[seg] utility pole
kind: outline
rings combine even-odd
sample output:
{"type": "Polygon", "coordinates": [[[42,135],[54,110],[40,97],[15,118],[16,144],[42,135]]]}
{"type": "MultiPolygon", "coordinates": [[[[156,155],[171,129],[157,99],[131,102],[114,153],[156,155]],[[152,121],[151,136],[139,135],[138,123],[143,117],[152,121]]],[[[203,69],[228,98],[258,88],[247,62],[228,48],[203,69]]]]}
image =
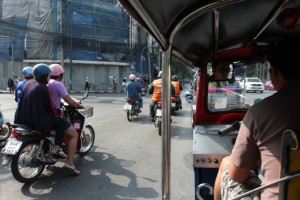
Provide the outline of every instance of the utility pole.
{"type": "Polygon", "coordinates": [[[148,34],[148,42],[147,40],[148,44],[148,49],[147,47],[148,51],[148,64],[149,78],[149,82],[151,82],[151,68],[150,64],[151,66],[150,59],[150,47],[152,51],[152,40],[150,36],[148,34]]]}
{"type": "Polygon", "coordinates": [[[13,44],[11,47],[10,45],[7,49],[8,54],[11,56],[12,56],[12,75],[14,79],[14,55],[13,51],[14,53],[13,48],[13,44]]]}
{"type": "Polygon", "coordinates": [[[146,44],[145,48],[144,46],[141,52],[140,59],[140,71],[142,77],[142,63],[143,55],[143,51],[148,47],[146,44]]]}
{"type": "Polygon", "coordinates": [[[62,0],[60,0],[60,60],[61,66],[65,67],[64,66],[64,56],[63,41],[63,11],[62,7],[63,5],[62,0]]]}

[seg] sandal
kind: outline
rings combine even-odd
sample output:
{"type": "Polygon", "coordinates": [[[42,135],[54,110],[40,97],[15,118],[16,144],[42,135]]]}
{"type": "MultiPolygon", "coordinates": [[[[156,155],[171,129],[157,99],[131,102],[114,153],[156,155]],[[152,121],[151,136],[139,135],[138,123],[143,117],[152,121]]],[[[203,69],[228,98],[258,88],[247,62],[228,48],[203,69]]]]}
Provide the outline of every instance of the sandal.
{"type": "Polygon", "coordinates": [[[68,167],[65,165],[62,167],[65,169],[74,176],[76,176],[80,175],[80,171],[78,170],[74,167],[68,167]]]}
{"type": "Polygon", "coordinates": [[[61,158],[66,159],[67,157],[67,155],[63,152],[64,151],[60,149],[56,152],[51,152],[50,155],[51,157],[59,159],[61,158]]]}

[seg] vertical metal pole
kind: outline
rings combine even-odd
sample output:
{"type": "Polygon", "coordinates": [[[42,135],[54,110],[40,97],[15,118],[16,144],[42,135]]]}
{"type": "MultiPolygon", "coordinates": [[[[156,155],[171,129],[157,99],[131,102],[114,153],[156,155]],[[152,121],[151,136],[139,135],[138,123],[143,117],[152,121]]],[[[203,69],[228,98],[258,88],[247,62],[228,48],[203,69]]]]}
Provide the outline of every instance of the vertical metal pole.
{"type": "Polygon", "coordinates": [[[61,66],[65,67],[64,66],[64,56],[63,41],[63,11],[62,7],[63,5],[62,0],[60,0],[60,62],[61,66]]]}
{"type": "Polygon", "coordinates": [[[160,53],[160,49],[158,46],[158,63],[157,70],[160,71],[161,71],[161,66],[160,53]]]}
{"type": "Polygon", "coordinates": [[[163,84],[162,91],[162,112],[163,110],[162,117],[162,199],[165,200],[169,200],[170,198],[170,173],[171,166],[170,168],[171,162],[170,163],[171,157],[171,104],[170,100],[171,96],[171,70],[170,66],[171,52],[171,44],[163,55],[162,76],[162,86],[163,84]]]}
{"type": "Polygon", "coordinates": [[[70,39],[70,50],[69,54],[70,58],[69,57],[70,61],[69,65],[70,67],[70,90],[72,90],[72,1],[70,1],[70,8],[69,15],[70,31],[69,37],[70,39]]]}
{"type": "Polygon", "coordinates": [[[14,81],[15,72],[14,67],[14,49],[13,45],[11,46],[12,50],[12,71],[13,77],[12,77],[14,81]]]}
{"type": "Polygon", "coordinates": [[[142,76],[142,55],[143,49],[142,49],[140,57],[140,73],[142,76]]]}
{"type": "Polygon", "coordinates": [[[151,83],[151,68],[150,55],[150,49],[148,46],[147,50],[148,48],[148,69],[149,73],[148,71],[149,75],[149,80],[151,83]]]}
{"type": "Polygon", "coordinates": [[[143,47],[143,49],[141,50],[140,61],[140,71],[142,77],[142,58],[143,52],[145,49],[146,48],[149,46],[147,46],[143,47]]]}

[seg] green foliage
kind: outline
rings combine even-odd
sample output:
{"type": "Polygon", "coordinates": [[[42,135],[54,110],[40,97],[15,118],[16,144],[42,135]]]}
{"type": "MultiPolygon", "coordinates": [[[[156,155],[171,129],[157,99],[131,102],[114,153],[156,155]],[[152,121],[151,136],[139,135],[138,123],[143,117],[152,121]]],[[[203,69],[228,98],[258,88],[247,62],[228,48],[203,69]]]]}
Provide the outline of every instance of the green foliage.
{"type": "Polygon", "coordinates": [[[187,66],[182,64],[182,63],[175,59],[171,59],[171,75],[177,75],[180,80],[187,79],[188,79],[188,80],[193,78],[194,73],[191,68],[187,66]]]}

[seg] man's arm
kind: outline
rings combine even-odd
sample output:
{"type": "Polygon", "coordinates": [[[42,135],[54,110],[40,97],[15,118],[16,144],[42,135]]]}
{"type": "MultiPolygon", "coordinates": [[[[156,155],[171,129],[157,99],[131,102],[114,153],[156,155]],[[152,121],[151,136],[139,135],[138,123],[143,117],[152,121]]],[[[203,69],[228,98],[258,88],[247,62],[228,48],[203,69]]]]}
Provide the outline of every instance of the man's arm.
{"type": "Polygon", "coordinates": [[[235,166],[230,160],[229,163],[229,167],[228,172],[231,179],[236,182],[241,183],[247,179],[249,177],[250,173],[250,169],[243,168],[235,166]]]}
{"type": "Polygon", "coordinates": [[[240,128],[239,131],[238,136],[230,157],[229,166],[228,171],[229,169],[229,175],[233,181],[240,183],[244,181],[249,177],[250,171],[256,167],[258,159],[259,159],[259,151],[256,145],[256,142],[253,136],[248,128],[242,123],[240,128]]]}
{"type": "Polygon", "coordinates": [[[175,86],[174,88],[173,84],[171,84],[171,96],[175,96],[175,86]]]}
{"type": "Polygon", "coordinates": [[[179,81],[179,88],[181,92],[183,89],[181,83],[179,81]]]}
{"type": "Polygon", "coordinates": [[[68,104],[77,108],[83,108],[83,106],[79,103],[75,101],[68,95],[64,97],[63,100],[68,103],[68,104]]]}
{"type": "Polygon", "coordinates": [[[153,92],[153,84],[152,82],[149,86],[149,94],[152,94],[153,92]]]}

